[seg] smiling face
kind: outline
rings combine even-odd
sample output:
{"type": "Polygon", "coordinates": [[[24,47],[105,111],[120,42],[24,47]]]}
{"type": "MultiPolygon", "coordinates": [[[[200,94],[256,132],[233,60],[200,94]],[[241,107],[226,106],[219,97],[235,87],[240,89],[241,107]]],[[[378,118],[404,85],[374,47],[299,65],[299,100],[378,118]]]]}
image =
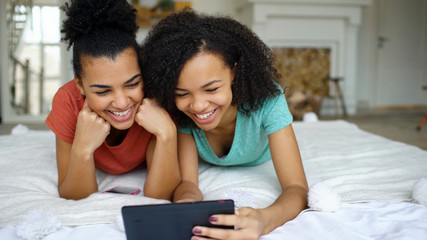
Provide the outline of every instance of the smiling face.
{"type": "Polygon", "coordinates": [[[232,92],[231,87],[235,73],[235,69],[231,69],[225,65],[224,61],[217,55],[209,53],[199,53],[186,62],[179,76],[175,92],[176,96],[175,99],[177,108],[193,120],[198,127],[205,131],[207,131],[224,126],[235,119],[237,114],[237,107],[232,105],[232,92]]]}
{"type": "Polygon", "coordinates": [[[132,126],[136,112],[142,101],[143,97],[141,72],[138,65],[137,56],[134,50],[130,48],[118,54],[114,60],[108,57],[99,57],[81,56],[82,70],[82,78],[77,84],[81,93],[85,95],[89,107],[101,117],[110,123],[113,128],[120,130],[128,129],[132,126]]]}

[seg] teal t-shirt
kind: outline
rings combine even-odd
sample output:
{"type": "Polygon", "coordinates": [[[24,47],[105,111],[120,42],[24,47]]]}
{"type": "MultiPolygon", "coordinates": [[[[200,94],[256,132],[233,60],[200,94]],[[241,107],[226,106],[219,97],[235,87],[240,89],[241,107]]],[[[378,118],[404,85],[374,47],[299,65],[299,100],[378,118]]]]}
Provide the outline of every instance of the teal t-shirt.
{"type": "Polygon", "coordinates": [[[228,166],[250,166],[262,163],[271,158],[268,140],[268,135],[282,129],[292,123],[293,118],[288,108],[283,92],[273,98],[267,99],[263,105],[256,112],[251,112],[249,116],[239,111],[237,114],[235,134],[231,148],[229,152],[226,156],[218,156],[214,153],[209,144],[205,135],[204,131],[199,128],[189,129],[191,128],[180,128],[179,131],[185,133],[192,134],[195,140],[197,146],[199,157],[205,161],[215,165],[228,166]]]}

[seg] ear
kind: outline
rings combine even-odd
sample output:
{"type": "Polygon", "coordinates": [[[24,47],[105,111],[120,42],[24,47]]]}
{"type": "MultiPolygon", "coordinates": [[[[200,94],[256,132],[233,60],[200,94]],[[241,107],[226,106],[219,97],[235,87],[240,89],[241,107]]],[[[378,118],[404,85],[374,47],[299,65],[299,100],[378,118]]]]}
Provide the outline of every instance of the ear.
{"type": "Polygon", "coordinates": [[[80,78],[79,80],[75,74],[74,76],[74,81],[75,81],[78,88],[80,92],[84,97],[85,95],[84,89],[83,87],[80,78]]]}

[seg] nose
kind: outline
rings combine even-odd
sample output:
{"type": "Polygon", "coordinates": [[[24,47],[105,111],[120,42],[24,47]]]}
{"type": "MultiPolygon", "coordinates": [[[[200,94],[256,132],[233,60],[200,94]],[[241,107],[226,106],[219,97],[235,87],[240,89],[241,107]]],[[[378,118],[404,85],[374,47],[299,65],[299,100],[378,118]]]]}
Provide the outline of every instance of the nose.
{"type": "Polygon", "coordinates": [[[114,98],[112,102],[112,106],[115,108],[119,109],[124,110],[124,108],[128,107],[128,97],[123,93],[125,92],[119,92],[114,95],[114,98]]]}
{"type": "Polygon", "coordinates": [[[200,96],[195,96],[192,100],[191,104],[190,102],[190,107],[193,112],[197,113],[201,113],[205,111],[209,105],[209,102],[204,98],[200,96]]]}

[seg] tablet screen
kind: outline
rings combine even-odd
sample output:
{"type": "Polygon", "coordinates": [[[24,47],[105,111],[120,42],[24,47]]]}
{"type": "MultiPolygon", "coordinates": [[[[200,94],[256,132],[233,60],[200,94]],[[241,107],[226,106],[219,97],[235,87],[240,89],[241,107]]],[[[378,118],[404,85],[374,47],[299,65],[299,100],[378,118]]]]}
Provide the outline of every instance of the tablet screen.
{"type": "Polygon", "coordinates": [[[233,200],[217,200],[213,201],[207,201],[184,203],[159,204],[151,205],[123,206],[122,212],[127,240],[154,239],[158,240],[165,239],[190,239],[192,235],[192,228],[195,226],[202,226],[228,228],[234,228],[231,226],[215,226],[209,223],[209,216],[216,214],[234,214],[234,204],[233,200]]]}

